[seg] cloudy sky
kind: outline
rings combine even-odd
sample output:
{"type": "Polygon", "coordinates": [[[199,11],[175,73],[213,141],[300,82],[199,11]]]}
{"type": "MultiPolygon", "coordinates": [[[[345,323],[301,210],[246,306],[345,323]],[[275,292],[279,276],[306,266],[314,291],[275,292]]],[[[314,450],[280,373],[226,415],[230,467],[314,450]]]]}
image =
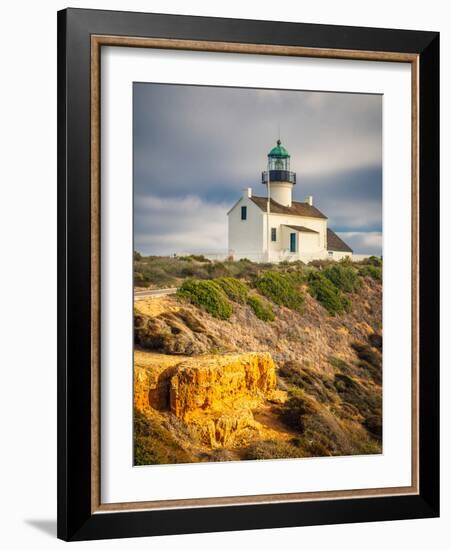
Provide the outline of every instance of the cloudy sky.
{"type": "Polygon", "coordinates": [[[297,183],[294,189],[293,200],[304,200],[307,195],[313,195],[314,204],[329,218],[328,224],[358,253],[381,253],[382,235],[382,97],[377,95],[246,89],[134,83],[134,248],[142,253],[161,255],[184,252],[227,252],[227,212],[246,187],[252,187],[254,195],[265,195],[266,188],[261,183],[261,171],[266,168],[267,154],[274,145],[280,132],[281,141],[291,155],[291,169],[297,173],[297,183]]]}

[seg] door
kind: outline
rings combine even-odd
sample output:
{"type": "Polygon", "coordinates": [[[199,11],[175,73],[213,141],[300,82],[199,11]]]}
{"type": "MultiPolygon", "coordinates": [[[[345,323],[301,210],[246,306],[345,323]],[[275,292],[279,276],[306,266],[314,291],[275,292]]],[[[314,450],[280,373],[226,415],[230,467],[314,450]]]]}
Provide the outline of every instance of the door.
{"type": "Polygon", "coordinates": [[[295,253],[296,251],[296,233],[290,233],[290,251],[291,253],[295,253]]]}

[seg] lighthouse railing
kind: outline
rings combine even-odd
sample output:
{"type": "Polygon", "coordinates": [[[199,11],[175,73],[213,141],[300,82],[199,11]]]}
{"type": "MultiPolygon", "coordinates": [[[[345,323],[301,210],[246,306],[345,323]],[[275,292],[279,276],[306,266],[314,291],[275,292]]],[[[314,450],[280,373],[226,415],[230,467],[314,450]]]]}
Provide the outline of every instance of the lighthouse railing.
{"type": "Polygon", "coordinates": [[[262,183],[267,184],[269,180],[272,182],[282,181],[286,181],[296,185],[296,173],[291,171],[283,170],[272,170],[268,171],[262,171],[262,183]]]}

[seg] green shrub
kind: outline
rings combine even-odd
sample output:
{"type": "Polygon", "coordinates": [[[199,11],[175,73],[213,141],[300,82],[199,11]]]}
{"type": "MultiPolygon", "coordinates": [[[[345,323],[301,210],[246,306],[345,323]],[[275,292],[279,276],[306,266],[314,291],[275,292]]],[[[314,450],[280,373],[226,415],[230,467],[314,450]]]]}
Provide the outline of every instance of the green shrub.
{"type": "Polygon", "coordinates": [[[181,261],[188,262],[192,262],[193,260],[191,256],[178,256],[177,259],[181,261]]]}
{"type": "Polygon", "coordinates": [[[198,262],[205,263],[211,263],[211,260],[207,258],[203,255],[198,255],[192,254],[191,257],[194,260],[198,262]]]}
{"type": "Polygon", "coordinates": [[[360,283],[358,276],[358,271],[351,266],[342,264],[337,264],[327,268],[323,271],[324,275],[338,288],[343,291],[350,293],[355,291],[358,287],[360,283]]]}
{"type": "Polygon", "coordinates": [[[203,255],[199,255],[191,254],[187,256],[180,256],[177,258],[183,261],[194,261],[202,263],[211,263],[211,260],[210,260],[203,255]]]}
{"type": "Polygon", "coordinates": [[[247,300],[249,289],[247,285],[239,280],[231,277],[223,277],[214,280],[222,289],[228,297],[231,300],[235,302],[245,304],[247,300]]]}
{"type": "Polygon", "coordinates": [[[359,274],[364,277],[369,277],[375,280],[380,281],[382,280],[382,267],[377,266],[373,265],[364,265],[359,268],[359,274]]]}
{"type": "Polygon", "coordinates": [[[142,273],[138,272],[134,272],[134,284],[136,285],[142,282],[144,282],[144,277],[142,273]]]}
{"type": "Polygon", "coordinates": [[[206,268],[207,272],[211,278],[224,277],[228,276],[229,274],[227,267],[224,262],[213,262],[211,263],[206,265],[206,268]]]}
{"type": "Polygon", "coordinates": [[[191,303],[202,308],[213,316],[220,319],[229,319],[232,313],[232,307],[228,300],[226,295],[219,284],[210,280],[196,280],[190,279],[185,281],[177,291],[178,296],[187,300],[191,303]]]}
{"type": "Polygon", "coordinates": [[[308,263],[308,266],[313,268],[322,269],[329,266],[334,264],[336,262],[333,260],[325,259],[327,260],[313,260],[308,263]]]}
{"type": "Polygon", "coordinates": [[[372,256],[366,260],[367,263],[374,266],[378,267],[382,267],[382,257],[372,256]]]}
{"type": "Polygon", "coordinates": [[[309,275],[309,290],[312,296],[332,315],[339,314],[345,312],[350,311],[351,307],[351,302],[347,297],[343,296],[339,289],[324,275],[321,273],[312,271],[309,275]]]}
{"type": "Polygon", "coordinates": [[[150,284],[164,287],[169,286],[173,284],[175,280],[172,276],[166,273],[163,269],[159,267],[155,267],[155,268],[148,270],[142,272],[143,279],[142,280],[148,284],[150,284]]]}
{"type": "Polygon", "coordinates": [[[304,296],[289,274],[280,273],[275,271],[268,271],[263,273],[256,279],[255,284],[260,293],[278,305],[283,305],[295,311],[302,312],[304,303],[304,296]]]}
{"type": "Polygon", "coordinates": [[[254,313],[257,318],[263,321],[273,321],[275,318],[274,313],[271,307],[263,302],[259,297],[255,296],[248,296],[247,302],[252,309],[254,313]]]}
{"type": "Polygon", "coordinates": [[[341,258],[339,262],[342,265],[348,266],[352,266],[352,260],[350,256],[346,256],[342,258],[341,258]]]}

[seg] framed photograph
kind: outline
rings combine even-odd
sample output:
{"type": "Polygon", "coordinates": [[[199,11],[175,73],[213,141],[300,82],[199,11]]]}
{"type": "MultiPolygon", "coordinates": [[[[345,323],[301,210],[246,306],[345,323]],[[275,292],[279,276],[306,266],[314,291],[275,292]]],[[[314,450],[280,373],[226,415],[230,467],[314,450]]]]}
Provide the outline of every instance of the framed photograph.
{"type": "Polygon", "coordinates": [[[439,171],[439,34],[431,32],[70,9],[58,13],[59,357],[58,384],[58,537],[77,540],[432,517],[439,515],[439,363],[438,359],[439,171]]]}

